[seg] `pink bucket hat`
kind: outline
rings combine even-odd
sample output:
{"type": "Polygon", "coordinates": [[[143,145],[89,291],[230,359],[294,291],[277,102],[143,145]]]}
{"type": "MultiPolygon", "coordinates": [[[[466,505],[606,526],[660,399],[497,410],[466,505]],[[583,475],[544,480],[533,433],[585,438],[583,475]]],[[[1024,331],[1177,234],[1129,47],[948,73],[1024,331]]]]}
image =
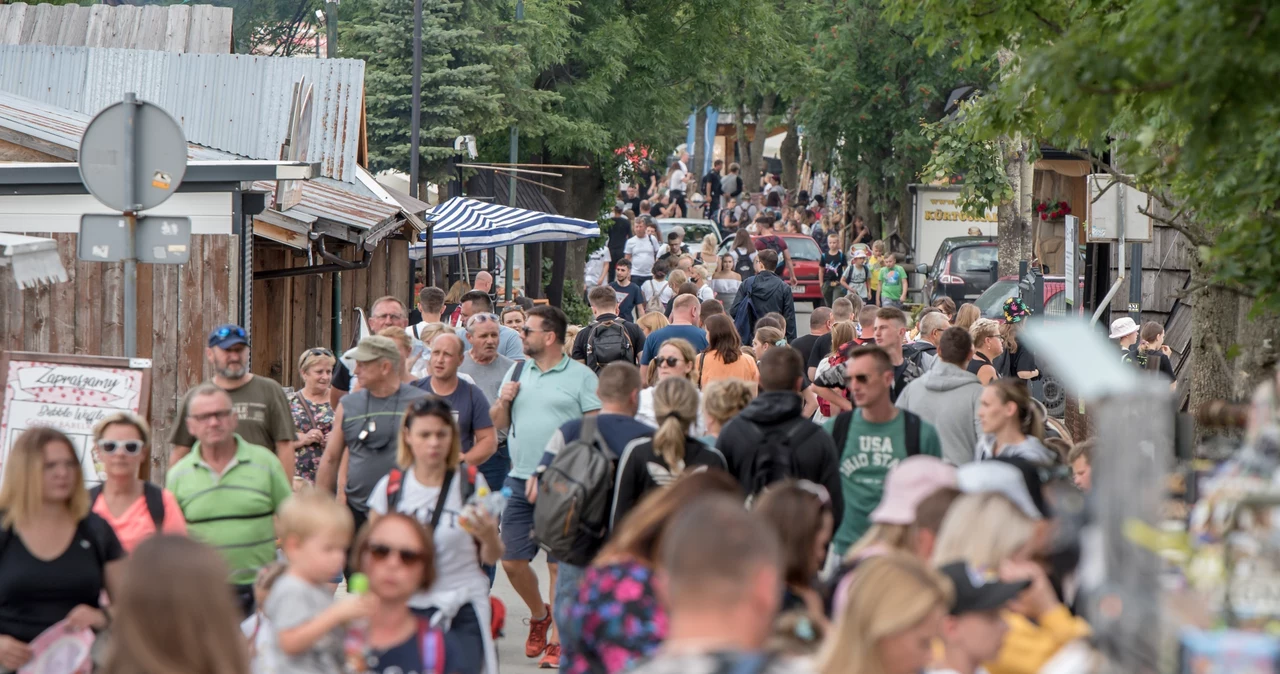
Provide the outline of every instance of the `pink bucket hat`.
{"type": "Polygon", "coordinates": [[[923,455],[915,455],[904,459],[888,473],[881,502],[869,517],[874,524],[909,525],[914,523],[918,504],[939,489],[946,487],[957,488],[956,468],[935,457],[923,455]]]}

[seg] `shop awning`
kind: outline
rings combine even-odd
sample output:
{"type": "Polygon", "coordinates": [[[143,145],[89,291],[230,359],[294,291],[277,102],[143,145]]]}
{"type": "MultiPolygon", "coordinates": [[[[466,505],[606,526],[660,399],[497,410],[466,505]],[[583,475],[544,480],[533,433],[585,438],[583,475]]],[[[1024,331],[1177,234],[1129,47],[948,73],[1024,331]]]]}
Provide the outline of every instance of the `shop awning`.
{"type": "MultiPolygon", "coordinates": [[[[505,246],[533,243],[558,242],[598,237],[600,232],[598,223],[564,216],[492,204],[462,197],[456,197],[427,211],[423,218],[432,223],[431,232],[434,257],[505,246]]],[[[419,259],[424,255],[425,244],[415,244],[409,253],[412,258],[419,259]]]]}

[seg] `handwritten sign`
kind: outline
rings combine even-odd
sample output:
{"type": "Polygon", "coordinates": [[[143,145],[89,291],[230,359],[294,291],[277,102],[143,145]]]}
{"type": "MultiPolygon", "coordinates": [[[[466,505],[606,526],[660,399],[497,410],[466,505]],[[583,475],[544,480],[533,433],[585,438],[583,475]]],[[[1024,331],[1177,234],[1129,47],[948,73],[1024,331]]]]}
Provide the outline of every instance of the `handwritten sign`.
{"type": "Polygon", "coordinates": [[[150,361],[135,359],[20,352],[5,352],[0,357],[0,388],[3,392],[3,404],[0,408],[0,475],[6,463],[9,451],[24,430],[37,426],[54,427],[66,433],[71,440],[84,469],[86,482],[94,484],[104,479],[102,467],[92,447],[92,430],[97,422],[114,412],[129,411],[147,418],[150,387],[150,361]]]}

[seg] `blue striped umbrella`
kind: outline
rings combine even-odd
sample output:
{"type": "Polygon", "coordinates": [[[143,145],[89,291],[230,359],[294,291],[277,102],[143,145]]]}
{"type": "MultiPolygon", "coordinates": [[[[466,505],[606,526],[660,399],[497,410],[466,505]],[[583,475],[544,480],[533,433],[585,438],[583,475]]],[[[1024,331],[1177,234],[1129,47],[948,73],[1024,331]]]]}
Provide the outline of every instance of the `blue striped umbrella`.
{"type": "MultiPolygon", "coordinates": [[[[463,197],[455,197],[427,211],[424,218],[432,223],[433,257],[521,244],[568,241],[601,236],[597,222],[488,203],[463,197]]],[[[424,253],[425,245],[415,244],[411,251],[411,258],[420,259],[424,253]]]]}

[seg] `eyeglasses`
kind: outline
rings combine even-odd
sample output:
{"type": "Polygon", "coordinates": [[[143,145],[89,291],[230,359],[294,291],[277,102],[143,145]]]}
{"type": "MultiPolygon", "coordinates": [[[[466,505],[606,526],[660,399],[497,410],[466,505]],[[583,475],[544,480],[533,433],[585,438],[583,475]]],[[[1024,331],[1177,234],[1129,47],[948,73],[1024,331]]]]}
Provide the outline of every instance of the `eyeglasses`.
{"type": "Polygon", "coordinates": [[[136,455],[142,451],[144,444],[141,440],[130,440],[120,441],[104,439],[97,440],[97,447],[103,452],[107,454],[113,454],[120,450],[129,455],[136,455]]]}
{"type": "Polygon", "coordinates": [[[233,410],[225,409],[227,410],[219,410],[197,415],[188,415],[188,418],[199,423],[204,423],[211,420],[224,420],[228,418],[233,414],[233,410]]]}
{"type": "Polygon", "coordinates": [[[422,551],[402,548],[398,548],[382,544],[372,543],[368,545],[367,551],[373,561],[378,562],[382,562],[388,559],[393,553],[397,555],[401,563],[406,566],[415,566],[424,563],[424,555],[422,551]]]}
{"type": "Polygon", "coordinates": [[[401,313],[382,313],[380,314],[375,314],[371,316],[372,319],[383,320],[404,319],[406,318],[405,314],[401,313]]]}
{"type": "Polygon", "coordinates": [[[679,357],[657,357],[652,360],[659,366],[665,365],[668,367],[674,367],[685,362],[683,358],[679,357]]]}

